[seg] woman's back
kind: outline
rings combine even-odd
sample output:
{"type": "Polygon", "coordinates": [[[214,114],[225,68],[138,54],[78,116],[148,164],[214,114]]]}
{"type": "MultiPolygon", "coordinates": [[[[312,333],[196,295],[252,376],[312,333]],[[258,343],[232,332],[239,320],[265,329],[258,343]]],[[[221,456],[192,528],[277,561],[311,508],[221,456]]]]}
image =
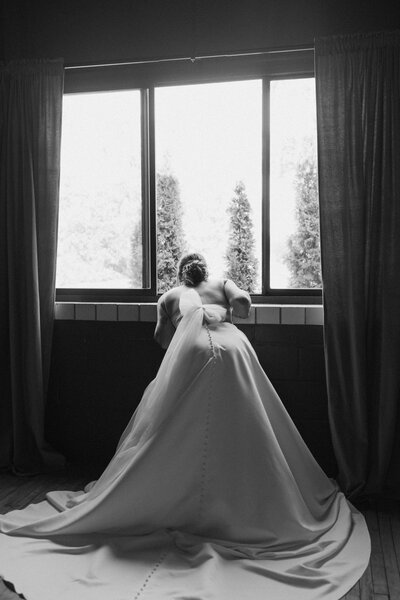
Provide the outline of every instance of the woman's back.
{"type": "Polygon", "coordinates": [[[231,280],[217,279],[209,279],[207,265],[203,256],[195,253],[183,256],[179,264],[177,276],[181,285],[168,291],[161,296],[158,302],[157,324],[154,336],[156,340],[163,348],[167,348],[174,334],[181,317],[179,307],[180,299],[185,292],[191,289],[196,291],[203,304],[213,304],[223,307],[226,311],[225,321],[231,321],[232,315],[244,318],[248,316],[251,304],[250,296],[246,291],[242,290],[231,280]]]}
{"type": "Polygon", "coordinates": [[[164,307],[166,312],[174,323],[179,317],[179,302],[182,295],[184,293],[190,289],[194,289],[199,295],[203,304],[216,304],[230,310],[230,305],[224,290],[225,283],[224,280],[216,279],[211,279],[209,280],[200,282],[198,285],[190,287],[185,285],[183,285],[173,288],[164,294],[163,301],[164,307]]]}

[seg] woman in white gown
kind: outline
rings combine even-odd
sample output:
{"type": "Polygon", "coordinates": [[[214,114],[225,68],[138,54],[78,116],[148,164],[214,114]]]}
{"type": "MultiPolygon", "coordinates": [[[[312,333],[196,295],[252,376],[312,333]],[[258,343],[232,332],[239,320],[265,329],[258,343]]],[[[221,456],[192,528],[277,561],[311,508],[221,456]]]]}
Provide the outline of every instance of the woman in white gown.
{"type": "Polygon", "coordinates": [[[231,323],[231,314],[246,317],[250,308],[250,296],[231,281],[209,280],[205,260],[198,254],[185,255],[179,266],[180,285],[164,294],[158,302],[158,320],[154,338],[167,350],[156,378],[148,386],[139,405],[122,436],[113,459],[99,479],[81,492],[52,492],[46,501],[0,517],[0,548],[0,572],[31,600],[218,600],[338,600],[361,576],[369,561],[370,540],[363,516],[347,501],[334,482],[326,477],[306,446],[261,367],[249,340],[231,323]]]}

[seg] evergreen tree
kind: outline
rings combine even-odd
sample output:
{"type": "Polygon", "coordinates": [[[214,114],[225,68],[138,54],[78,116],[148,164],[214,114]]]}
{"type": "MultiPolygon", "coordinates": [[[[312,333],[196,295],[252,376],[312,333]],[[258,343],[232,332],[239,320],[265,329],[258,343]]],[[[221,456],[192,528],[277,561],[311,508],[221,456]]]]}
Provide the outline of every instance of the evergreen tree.
{"type": "Polygon", "coordinates": [[[251,213],[251,207],[246,194],[244,182],[239,181],[234,190],[234,195],[231,200],[227,210],[230,216],[228,246],[225,257],[227,268],[225,275],[228,278],[233,280],[238,286],[247,291],[251,292],[255,290],[257,283],[257,272],[258,266],[254,251],[255,243],[251,213]]]}
{"type": "Polygon", "coordinates": [[[180,198],[179,183],[175,176],[169,173],[157,174],[157,270],[158,292],[162,293],[167,290],[176,285],[176,281],[177,265],[180,258],[186,249],[185,239],[182,222],[182,218],[183,210],[180,198]]]}
{"type": "MultiPolygon", "coordinates": [[[[185,238],[182,223],[182,204],[180,198],[178,179],[169,173],[158,174],[157,173],[157,276],[158,292],[162,293],[176,285],[176,274],[178,262],[186,247],[185,238]]],[[[134,287],[142,287],[142,237],[141,222],[139,221],[134,229],[131,239],[131,282],[134,287]]]]}
{"type": "Polygon", "coordinates": [[[143,268],[142,257],[143,257],[142,246],[142,226],[141,219],[139,219],[136,224],[136,225],[132,234],[131,240],[130,275],[131,284],[133,288],[141,288],[143,284],[143,276],[142,272],[143,268]]]}
{"type": "Polygon", "coordinates": [[[284,260],[290,271],[290,286],[296,288],[318,288],[322,286],[320,259],[319,209],[318,198],[318,187],[316,158],[312,156],[304,159],[298,164],[295,176],[296,194],[296,210],[297,231],[288,238],[288,251],[284,260]]]}

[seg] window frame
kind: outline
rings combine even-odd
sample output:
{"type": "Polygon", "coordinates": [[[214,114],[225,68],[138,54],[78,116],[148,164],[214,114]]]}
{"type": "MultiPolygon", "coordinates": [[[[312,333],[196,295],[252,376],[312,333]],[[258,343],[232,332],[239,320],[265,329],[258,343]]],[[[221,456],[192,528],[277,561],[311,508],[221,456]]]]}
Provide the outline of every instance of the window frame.
{"type": "Polygon", "coordinates": [[[322,304],[322,289],[271,289],[269,252],[270,238],[269,192],[270,110],[270,81],[280,79],[314,77],[314,54],[312,50],[255,54],[255,56],[220,57],[176,62],[153,62],[145,64],[121,65],[110,65],[102,67],[74,67],[65,71],[64,94],[133,89],[139,89],[141,94],[142,202],[143,270],[143,284],[150,287],[137,289],[56,288],[56,302],[90,302],[137,303],[156,302],[160,295],[156,290],[156,203],[155,160],[155,126],[154,103],[155,88],[170,86],[258,79],[262,80],[262,251],[264,257],[262,271],[263,290],[261,294],[251,294],[252,301],[257,304],[322,304]]]}

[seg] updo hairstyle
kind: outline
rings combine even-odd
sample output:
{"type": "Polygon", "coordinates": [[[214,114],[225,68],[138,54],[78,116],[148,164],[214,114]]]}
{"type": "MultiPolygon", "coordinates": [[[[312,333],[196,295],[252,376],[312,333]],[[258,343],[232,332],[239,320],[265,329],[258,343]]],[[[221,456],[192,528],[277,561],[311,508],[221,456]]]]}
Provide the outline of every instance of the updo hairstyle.
{"type": "Polygon", "coordinates": [[[208,279],[208,268],[205,259],[201,254],[195,253],[191,253],[183,256],[181,259],[178,266],[178,282],[183,284],[189,287],[193,287],[199,284],[199,283],[208,279]]]}

